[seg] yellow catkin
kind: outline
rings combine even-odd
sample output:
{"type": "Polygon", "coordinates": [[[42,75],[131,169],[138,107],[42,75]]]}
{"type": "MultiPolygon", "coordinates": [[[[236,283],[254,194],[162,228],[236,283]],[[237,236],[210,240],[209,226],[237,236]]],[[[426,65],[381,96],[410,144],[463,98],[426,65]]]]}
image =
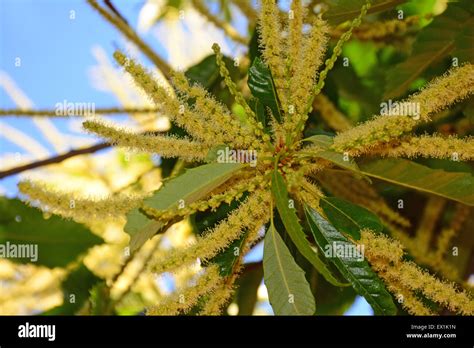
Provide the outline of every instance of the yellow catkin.
{"type": "Polygon", "coordinates": [[[173,83],[177,89],[187,96],[186,97],[194,100],[193,109],[200,115],[202,115],[202,119],[209,123],[213,124],[214,136],[215,144],[224,143],[232,144],[238,148],[243,148],[250,147],[255,138],[248,127],[243,127],[239,120],[231,114],[225,106],[217,101],[202,87],[197,84],[191,86],[184,74],[176,71],[173,75],[173,83]]]}
{"type": "Polygon", "coordinates": [[[147,71],[144,67],[139,64],[119,51],[115,51],[113,56],[119,64],[123,66],[126,71],[130,74],[138,86],[141,87],[148,97],[153,101],[155,105],[160,106],[169,118],[178,125],[182,127],[193,137],[207,144],[215,144],[215,134],[209,126],[204,122],[200,116],[196,114],[186,105],[170,95],[166,89],[158,84],[152,77],[151,73],[147,71]]]}
{"type": "Polygon", "coordinates": [[[183,217],[188,216],[198,211],[204,211],[210,209],[217,209],[223,202],[229,204],[233,201],[241,198],[245,192],[254,192],[259,186],[263,186],[263,179],[260,175],[251,179],[246,178],[239,182],[233,182],[228,189],[221,193],[212,193],[209,197],[190,204],[183,208],[178,208],[166,210],[158,210],[145,205],[140,208],[145,212],[145,214],[154,219],[169,220],[175,217],[179,216],[183,217]]]}
{"type": "Polygon", "coordinates": [[[435,278],[428,273],[422,270],[413,262],[405,262],[396,270],[392,270],[394,275],[395,273],[400,280],[400,282],[414,291],[421,291],[427,297],[445,306],[450,310],[465,315],[474,315],[474,302],[466,292],[456,290],[453,284],[441,281],[435,278]]]}
{"type": "Polygon", "coordinates": [[[410,158],[419,157],[446,159],[451,159],[457,161],[470,161],[474,159],[474,138],[470,137],[462,139],[452,136],[448,137],[434,136],[426,136],[412,137],[406,140],[402,140],[401,144],[391,147],[383,148],[372,153],[382,156],[391,157],[406,157],[410,158]]]}
{"type": "Polygon", "coordinates": [[[23,181],[18,184],[20,192],[27,197],[31,203],[40,203],[41,208],[46,211],[68,218],[72,218],[78,221],[87,221],[108,218],[116,218],[122,216],[132,209],[138,207],[143,197],[137,197],[121,194],[100,198],[76,197],[72,196],[70,192],[62,192],[51,187],[51,185],[41,181],[23,181]]]}
{"type": "Polygon", "coordinates": [[[90,120],[83,123],[83,127],[87,130],[96,134],[116,145],[131,148],[140,151],[152,153],[157,153],[166,158],[174,157],[178,157],[186,161],[201,161],[205,159],[209,150],[209,147],[197,142],[193,142],[186,139],[181,139],[170,136],[140,134],[133,132],[125,128],[106,123],[102,121],[94,121],[90,120]]]}
{"type": "Polygon", "coordinates": [[[245,229],[258,228],[254,225],[260,218],[268,213],[270,197],[269,191],[257,191],[251,195],[235,210],[230,214],[226,220],[200,238],[193,244],[186,248],[178,250],[173,250],[159,259],[154,261],[151,268],[153,272],[160,273],[168,271],[172,271],[178,268],[194,262],[199,257],[202,261],[211,258],[226,247],[236,239],[240,237],[245,229]]]}
{"type": "Polygon", "coordinates": [[[205,316],[212,316],[221,315],[224,305],[229,301],[232,296],[234,292],[234,288],[233,284],[224,283],[213,292],[210,299],[206,302],[199,314],[205,316]]]}
{"type": "Polygon", "coordinates": [[[461,67],[451,69],[448,73],[441,77],[436,79],[429,84],[420,92],[410,97],[406,100],[402,102],[415,108],[419,106],[419,118],[410,116],[400,115],[381,115],[356,127],[337,135],[334,140],[333,149],[340,151],[349,151],[352,155],[361,154],[368,151],[374,146],[380,143],[387,142],[404,134],[410,131],[420,122],[426,122],[430,120],[430,116],[438,112],[452,104],[465,98],[474,92],[474,65],[466,64],[461,67]]]}
{"type": "Polygon", "coordinates": [[[319,200],[319,198],[324,197],[324,195],[319,187],[314,183],[313,183],[304,177],[300,182],[301,186],[308,192],[314,196],[315,198],[319,200]]]}
{"type": "MultiPolygon", "coordinates": [[[[302,66],[303,62],[303,48],[302,44],[303,34],[303,25],[306,9],[302,4],[301,0],[296,0],[291,3],[291,9],[288,15],[288,54],[286,66],[285,93],[283,98],[285,101],[288,99],[293,87],[297,87],[294,83],[297,68],[302,66]]],[[[286,117],[290,117],[292,115],[285,115],[286,117]]],[[[290,110],[284,110],[287,112],[290,110]]]]}
{"type": "Polygon", "coordinates": [[[225,305],[227,304],[234,293],[235,289],[235,282],[242,268],[242,262],[243,258],[258,241],[261,237],[261,231],[266,222],[268,222],[270,217],[270,213],[268,210],[266,214],[262,215],[255,223],[253,228],[247,232],[243,245],[240,251],[239,256],[233,267],[232,272],[216,290],[212,295],[210,299],[208,300],[199,314],[202,315],[220,315],[225,305]]]}
{"type": "MultiPolygon", "coordinates": [[[[395,300],[397,300],[407,312],[413,315],[425,316],[434,315],[432,311],[424,305],[422,301],[411,291],[405,287],[397,283],[392,282],[387,284],[388,290],[395,295],[395,300]]],[[[383,280],[384,278],[383,271],[381,276],[383,280]]]]}
{"type": "MultiPolygon", "coordinates": [[[[290,66],[297,66],[301,64],[302,52],[302,39],[303,21],[305,14],[304,8],[302,4],[301,0],[294,0],[291,4],[291,10],[288,21],[289,33],[289,38],[288,36],[289,44],[289,48],[288,57],[290,66]]],[[[295,71],[289,71],[292,73],[295,71]]]]}
{"type": "Polygon", "coordinates": [[[318,173],[324,169],[328,168],[328,164],[323,162],[319,162],[315,163],[308,163],[301,166],[302,167],[297,170],[301,171],[304,175],[313,175],[317,173],[318,173]]]}
{"type": "Polygon", "coordinates": [[[452,240],[456,235],[461,228],[469,214],[470,208],[462,204],[457,204],[455,212],[449,227],[442,230],[437,239],[436,243],[435,258],[439,264],[443,264],[443,257],[447,252],[452,240]]]}
{"type": "Polygon", "coordinates": [[[369,183],[362,179],[357,179],[348,173],[339,173],[332,171],[322,171],[316,176],[319,182],[334,195],[348,200],[361,205],[372,211],[381,217],[384,221],[384,223],[391,223],[399,225],[405,228],[410,227],[410,222],[396,211],[389,207],[385,201],[369,183]]]}
{"type": "MultiPolygon", "coordinates": [[[[366,0],[365,4],[361,8],[358,16],[354,18],[345,32],[341,36],[337,42],[330,57],[325,61],[324,69],[320,73],[318,77],[317,83],[314,87],[312,93],[310,93],[308,98],[309,102],[307,106],[310,108],[315,95],[318,95],[322,90],[325,84],[325,80],[329,72],[333,67],[338,58],[342,53],[342,48],[345,43],[351,38],[354,30],[361,25],[362,19],[367,13],[371,6],[371,0],[366,0]]],[[[300,128],[304,125],[299,125],[300,128]]]]}
{"type": "Polygon", "coordinates": [[[320,94],[315,97],[313,104],[313,108],[320,113],[322,119],[333,129],[337,131],[344,131],[350,129],[352,126],[352,124],[347,117],[338,110],[334,104],[330,101],[328,97],[322,94],[320,94]]]}
{"type": "Polygon", "coordinates": [[[437,255],[436,251],[428,250],[421,252],[420,250],[420,246],[415,238],[411,238],[407,233],[408,232],[402,230],[391,222],[382,217],[382,221],[388,229],[393,237],[400,241],[417,263],[424,265],[446,278],[453,281],[460,281],[459,274],[456,268],[437,255]]]}
{"type": "Polygon", "coordinates": [[[236,102],[242,106],[247,116],[247,120],[252,128],[254,133],[256,137],[252,145],[255,148],[260,149],[263,147],[263,143],[257,139],[259,138],[268,142],[271,137],[263,132],[263,125],[259,122],[257,122],[256,116],[254,112],[247,103],[245,99],[240,91],[238,91],[236,84],[232,80],[229,72],[225,64],[219,45],[215,43],[212,47],[216,55],[216,60],[221,75],[230,92],[234,97],[236,102]]]}
{"type": "Polygon", "coordinates": [[[274,0],[262,0],[259,24],[258,28],[260,32],[261,40],[260,45],[263,51],[263,56],[266,63],[270,68],[278,94],[284,107],[287,104],[284,99],[286,62],[284,43],[281,36],[282,30],[279,14],[279,10],[274,0]]]}
{"type": "Polygon", "coordinates": [[[415,242],[418,246],[417,253],[424,254],[430,249],[430,245],[434,230],[437,222],[441,215],[446,202],[443,198],[432,196],[428,200],[425,206],[422,218],[417,229],[414,243],[415,242]]]}
{"type": "Polygon", "coordinates": [[[320,200],[312,194],[307,191],[302,187],[300,187],[295,190],[295,194],[298,199],[300,202],[308,205],[313,209],[319,211],[320,211],[319,204],[320,200]]]}
{"type": "Polygon", "coordinates": [[[292,89],[290,92],[290,104],[294,106],[296,113],[295,117],[291,116],[292,122],[288,129],[293,129],[307,112],[308,93],[313,89],[317,75],[317,70],[321,65],[325,55],[328,38],[328,26],[326,22],[318,18],[313,20],[311,29],[308,35],[304,37],[302,46],[303,52],[302,62],[297,66],[291,84],[292,89]]]}
{"type": "MultiPolygon", "coordinates": [[[[362,41],[375,41],[389,39],[403,35],[412,28],[416,27],[420,20],[419,16],[411,16],[403,20],[396,19],[390,20],[373,22],[361,25],[359,28],[355,28],[353,32],[353,37],[362,41]]],[[[342,29],[336,28],[331,32],[331,37],[335,38],[339,38],[343,33],[342,29]]]]}
{"type": "Polygon", "coordinates": [[[202,296],[210,293],[214,293],[216,289],[222,281],[222,279],[219,274],[219,266],[213,264],[205,269],[204,274],[200,275],[195,284],[178,289],[170,296],[166,298],[160,303],[147,309],[146,315],[175,315],[186,312],[194,306],[202,296]]]}
{"type": "Polygon", "coordinates": [[[474,301],[466,292],[457,290],[453,284],[442,281],[436,278],[418,267],[415,263],[408,261],[403,261],[402,258],[404,253],[402,247],[399,243],[384,236],[375,234],[369,230],[361,230],[361,242],[365,247],[365,256],[374,269],[379,273],[383,275],[384,280],[391,284],[396,283],[413,291],[418,291],[428,298],[446,307],[451,311],[466,315],[474,315],[474,301]]]}
{"type": "Polygon", "coordinates": [[[434,250],[428,247],[432,234],[428,232],[433,228],[436,221],[440,214],[440,210],[444,205],[442,199],[433,197],[433,201],[429,201],[416,235],[414,238],[409,237],[406,232],[399,230],[398,227],[383,219],[384,224],[388,227],[393,237],[399,239],[413,257],[417,263],[424,265],[448,279],[454,281],[460,281],[460,275],[458,270],[451,264],[444,259],[444,256],[448,250],[451,241],[461,227],[462,223],[469,213],[469,208],[461,204],[457,205],[456,211],[449,227],[442,229],[436,241],[436,247],[434,250]]]}

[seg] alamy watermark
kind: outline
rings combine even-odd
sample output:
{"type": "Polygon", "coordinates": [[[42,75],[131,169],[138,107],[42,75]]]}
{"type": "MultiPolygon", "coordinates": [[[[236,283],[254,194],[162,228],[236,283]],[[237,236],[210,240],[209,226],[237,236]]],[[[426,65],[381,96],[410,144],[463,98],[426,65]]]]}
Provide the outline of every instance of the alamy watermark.
{"type": "Polygon", "coordinates": [[[248,163],[251,167],[255,167],[257,164],[257,150],[243,150],[239,149],[237,150],[226,147],[225,148],[217,150],[217,163],[248,163]]]}
{"type": "Polygon", "coordinates": [[[382,102],[380,105],[381,109],[380,114],[384,116],[406,116],[411,117],[415,120],[419,120],[421,112],[420,109],[420,103],[408,102],[394,102],[390,99],[386,102],[382,102]]]}
{"type": "Polygon", "coordinates": [[[324,249],[324,253],[327,258],[333,258],[350,259],[360,261],[364,261],[364,245],[358,244],[358,245],[347,243],[334,242],[331,244],[327,244],[324,249]]]}
{"type": "Polygon", "coordinates": [[[95,116],[95,103],[87,102],[71,102],[64,100],[55,104],[55,112],[57,116],[95,116]]]}
{"type": "Polygon", "coordinates": [[[11,258],[28,259],[32,262],[36,262],[38,259],[38,244],[19,244],[11,243],[8,241],[4,244],[0,244],[0,258],[11,259],[11,258]]]}

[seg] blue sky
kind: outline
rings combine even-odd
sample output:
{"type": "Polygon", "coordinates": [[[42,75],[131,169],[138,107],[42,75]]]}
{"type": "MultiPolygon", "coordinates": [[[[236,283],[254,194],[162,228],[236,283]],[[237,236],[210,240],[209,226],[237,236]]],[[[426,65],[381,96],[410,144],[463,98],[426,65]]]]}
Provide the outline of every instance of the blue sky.
{"type": "MultiPolygon", "coordinates": [[[[117,105],[115,99],[111,94],[96,90],[89,81],[87,70],[96,63],[90,48],[99,44],[111,56],[116,46],[122,42],[120,35],[82,0],[0,0],[0,69],[8,74],[33,102],[37,108],[54,108],[55,104],[64,100],[75,102],[94,102],[97,108],[117,105]],[[21,61],[20,66],[16,66],[19,57],[21,61]]],[[[1,121],[30,135],[54,153],[54,150],[29,119],[6,117],[1,121]]],[[[139,10],[144,1],[117,1],[114,2],[131,24],[135,28],[139,10]]],[[[359,298],[346,314],[370,315],[373,311],[364,299],[359,298]]],[[[7,189],[7,194],[11,196],[16,194],[17,177],[11,177],[0,181],[0,185],[7,189]]],[[[0,153],[23,151],[0,135],[0,153]]],[[[0,108],[15,108],[14,104],[2,89],[0,92],[0,108]]],[[[144,38],[159,52],[166,57],[161,46],[148,35],[144,38]]],[[[68,131],[67,120],[54,120],[54,124],[62,131],[68,131]]],[[[262,249],[258,247],[247,260],[261,260],[262,249]]]]}

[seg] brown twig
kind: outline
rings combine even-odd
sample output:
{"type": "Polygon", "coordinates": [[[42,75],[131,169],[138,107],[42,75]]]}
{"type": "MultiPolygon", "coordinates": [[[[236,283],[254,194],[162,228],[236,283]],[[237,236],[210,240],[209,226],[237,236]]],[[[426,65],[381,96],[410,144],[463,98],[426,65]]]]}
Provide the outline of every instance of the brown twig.
{"type": "Polygon", "coordinates": [[[107,143],[101,143],[85,148],[79,149],[75,149],[63,154],[57,156],[51,157],[47,159],[34,162],[2,171],[0,171],[0,179],[23,172],[29,170],[48,165],[52,164],[56,164],[61,162],[69,158],[74,157],[80,155],[93,153],[111,146],[111,144],[107,143]]]}
{"type": "Polygon", "coordinates": [[[162,73],[167,80],[170,81],[172,76],[171,72],[173,69],[158,55],[154,51],[150,46],[143,41],[131,27],[113,12],[108,11],[98,4],[96,0],[86,0],[101,16],[111,24],[117,28],[125,37],[136,45],[145,56],[147,56],[162,73]]]}
{"type": "Polygon", "coordinates": [[[160,109],[156,107],[127,107],[123,108],[117,107],[111,107],[109,108],[99,108],[94,110],[90,115],[86,112],[86,113],[79,111],[74,113],[64,112],[60,112],[53,109],[0,109],[0,116],[32,117],[63,117],[61,118],[83,116],[103,115],[130,114],[151,114],[156,113],[160,111],[160,109]]]}

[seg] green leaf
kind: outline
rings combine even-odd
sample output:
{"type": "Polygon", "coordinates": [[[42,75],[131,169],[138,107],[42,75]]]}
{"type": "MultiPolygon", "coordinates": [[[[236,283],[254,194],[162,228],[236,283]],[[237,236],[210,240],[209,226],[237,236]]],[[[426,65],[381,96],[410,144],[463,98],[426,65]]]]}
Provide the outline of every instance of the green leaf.
{"type": "MultiPolygon", "coordinates": [[[[329,9],[325,14],[324,17],[330,24],[335,25],[339,24],[357,17],[359,15],[361,7],[366,4],[366,0],[331,0],[327,2],[329,9]]],[[[370,9],[368,10],[368,14],[380,12],[388,10],[393,8],[400,4],[404,3],[407,0],[372,0],[370,9]]]]}
{"type": "MultiPolygon", "coordinates": [[[[222,184],[245,165],[238,163],[211,163],[187,170],[182,175],[166,180],[161,188],[155,192],[153,196],[144,200],[144,204],[150,207],[160,210],[165,210],[176,208],[180,203],[185,205],[185,206],[200,199],[222,184]]],[[[162,222],[149,219],[140,212],[138,208],[127,214],[127,223],[124,230],[131,236],[130,245],[131,251],[134,251],[165,226],[162,222]]]]}
{"type": "MultiPolygon", "coordinates": [[[[197,234],[201,236],[208,230],[213,228],[226,218],[234,210],[238,208],[240,204],[244,201],[248,194],[244,194],[239,200],[235,200],[230,203],[223,203],[214,211],[197,212],[193,217],[192,222],[197,234]]],[[[202,261],[202,266],[206,266],[210,263],[218,264],[220,276],[226,277],[232,274],[232,270],[239,258],[240,252],[244,244],[245,239],[247,235],[246,231],[242,236],[212,258],[208,260],[202,261]]]]}
{"type": "Polygon", "coordinates": [[[236,297],[236,301],[239,310],[238,314],[239,316],[252,315],[254,311],[258,298],[258,289],[262,281],[263,275],[263,269],[262,264],[259,263],[255,264],[246,264],[245,269],[242,276],[237,281],[238,285],[238,289],[236,297]]]}
{"type": "Polygon", "coordinates": [[[253,96],[257,98],[264,107],[269,107],[271,110],[273,115],[278,122],[281,122],[280,108],[276,91],[270,70],[260,58],[256,57],[254,60],[252,65],[249,70],[248,85],[253,96]]]}
{"type": "Polygon", "coordinates": [[[358,172],[359,170],[357,163],[351,158],[347,157],[343,154],[333,151],[329,149],[333,142],[333,137],[325,135],[314,135],[303,140],[314,143],[323,149],[319,152],[315,153],[315,157],[321,158],[329,161],[345,169],[358,172]]]}
{"type": "Polygon", "coordinates": [[[225,149],[229,146],[225,144],[220,144],[216,146],[215,146],[208,151],[206,158],[206,162],[208,163],[217,162],[219,155],[220,151],[225,151],[225,149]]]}
{"type": "MultiPolygon", "coordinates": [[[[186,77],[193,82],[197,82],[202,86],[207,89],[211,88],[213,85],[221,79],[216,61],[216,57],[214,54],[206,57],[201,61],[195,65],[189,68],[185,73],[186,77]]],[[[233,61],[226,57],[224,57],[224,61],[229,64],[233,65],[233,61]]]]}
{"type": "Polygon", "coordinates": [[[279,234],[276,230],[272,223],[265,236],[264,243],[263,268],[264,272],[264,282],[268,291],[269,301],[276,315],[313,315],[316,309],[314,298],[303,271],[297,264],[279,234]]]}
{"type": "MultiPolygon", "coordinates": [[[[344,66],[342,62],[336,63],[328,78],[328,86],[333,85],[338,98],[334,97],[334,102],[351,120],[356,122],[364,120],[364,118],[374,114],[379,113],[380,109],[379,105],[382,98],[382,91],[385,84],[385,67],[382,67],[382,62],[378,60],[376,65],[370,67],[370,79],[368,76],[362,77],[358,75],[355,69],[355,65],[344,66]],[[351,105],[356,108],[358,110],[351,110],[351,105]],[[380,70],[383,69],[383,75],[380,70]]],[[[359,57],[349,58],[351,62],[366,60],[366,55],[359,57]]],[[[368,51],[365,48],[364,52],[368,51]]],[[[346,57],[346,52],[343,56],[346,57]]]]}
{"type": "MultiPolygon", "coordinates": [[[[257,121],[261,123],[264,127],[264,129],[267,129],[268,127],[268,121],[269,123],[270,119],[267,120],[266,112],[265,108],[261,102],[260,103],[259,99],[255,99],[255,103],[253,108],[252,108],[255,113],[257,121]]],[[[267,133],[269,133],[268,130],[267,133]]]]}
{"type": "Polygon", "coordinates": [[[305,141],[310,142],[324,149],[326,149],[330,147],[333,143],[333,137],[328,135],[321,134],[317,134],[304,139],[302,140],[305,141]]]}
{"type": "Polygon", "coordinates": [[[432,169],[427,167],[405,159],[393,158],[359,163],[360,170],[363,174],[395,184],[428,193],[436,195],[474,207],[474,178],[471,174],[467,173],[448,172],[438,169],[432,169]]]}
{"type": "Polygon", "coordinates": [[[370,229],[376,232],[382,232],[383,226],[378,216],[365,208],[342,199],[334,197],[328,197],[321,199],[321,206],[327,218],[338,231],[346,233],[353,237],[354,239],[359,240],[360,238],[360,230],[366,228],[370,229]]]}
{"type": "Polygon", "coordinates": [[[455,40],[455,49],[453,53],[453,57],[457,57],[459,59],[459,63],[466,62],[474,62],[474,16],[470,16],[472,17],[465,23],[466,25],[456,37],[455,40]]]}
{"type": "Polygon", "coordinates": [[[335,265],[339,270],[351,283],[354,289],[359,295],[363,296],[372,307],[376,315],[396,315],[397,309],[390,295],[385,288],[384,284],[373,271],[368,263],[363,259],[363,252],[357,253],[355,246],[342,234],[338,231],[316,211],[306,206],[305,211],[308,222],[316,240],[320,248],[325,251],[326,255],[335,265]],[[342,255],[338,250],[346,251],[353,249],[352,255],[342,255]]]}
{"type": "Polygon", "coordinates": [[[469,41],[469,33],[462,32],[470,22],[472,24],[473,14],[466,10],[462,4],[450,3],[445,12],[438,16],[427,26],[419,32],[413,45],[412,53],[406,60],[390,69],[387,74],[386,87],[384,97],[386,99],[397,97],[403,94],[410,86],[413,81],[418,78],[421,73],[434,63],[449,56],[455,50],[460,50],[463,59],[470,58],[465,54],[470,52],[466,47],[472,48],[472,41],[469,41]],[[462,46],[457,49],[457,44],[462,46]]]}
{"type": "Polygon", "coordinates": [[[340,282],[330,271],[327,266],[317,253],[317,250],[311,247],[299,222],[294,209],[289,207],[289,203],[290,203],[285,182],[282,176],[278,171],[274,171],[272,179],[272,192],[276,203],[277,209],[287,232],[293,242],[299,251],[330,283],[336,286],[346,286],[347,284],[340,282]]]}
{"type": "Polygon", "coordinates": [[[29,207],[17,199],[7,199],[0,196],[0,257],[3,257],[2,246],[4,249],[5,257],[14,262],[27,263],[31,262],[49,267],[64,267],[95,245],[103,243],[101,238],[93,234],[83,225],[54,216],[45,219],[42,212],[37,209],[29,207]],[[32,257],[19,258],[13,257],[12,252],[22,245],[28,245],[32,257]],[[37,254],[35,259],[35,249],[37,254]]]}
{"type": "Polygon", "coordinates": [[[246,233],[232,243],[223,251],[211,259],[209,262],[216,263],[219,267],[219,272],[222,277],[226,277],[231,275],[234,267],[239,258],[240,253],[244,244],[246,237],[246,233]]]}
{"type": "Polygon", "coordinates": [[[110,305],[110,291],[107,286],[106,281],[103,280],[97,284],[91,289],[90,293],[91,311],[91,315],[109,315],[114,314],[113,309],[110,305]]]}
{"type": "Polygon", "coordinates": [[[201,198],[225,182],[237,172],[245,166],[239,163],[211,163],[186,170],[182,175],[165,181],[160,189],[156,191],[154,195],[144,200],[144,204],[150,207],[160,210],[164,210],[177,207],[180,201],[187,205],[201,198]]]}
{"type": "MultiPolygon", "coordinates": [[[[219,100],[229,107],[232,105],[233,98],[227,89],[223,89],[221,84],[223,79],[220,75],[218,66],[216,63],[216,59],[215,55],[210,55],[202,60],[202,61],[191,67],[185,72],[186,77],[192,82],[197,82],[206,89],[219,100]]],[[[223,60],[228,68],[231,77],[233,81],[240,79],[240,70],[235,66],[234,61],[230,58],[224,55],[223,60]]],[[[192,105],[195,100],[192,99],[187,102],[192,105]]]]}
{"type": "Polygon", "coordinates": [[[261,39],[259,34],[259,30],[256,29],[258,28],[255,28],[252,35],[249,45],[248,53],[250,62],[254,61],[256,57],[261,57],[261,51],[259,45],[259,43],[261,39]]]}
{"type": "Polygon", "coordinates": [[[78,267],[69,274],[62,284],[63,294],[63,304],[49,310],[42,314],[47,315],[74,315],[82,308],[85,302],[89,299],[92,288],[102,280],[94,275],[82,262],[78,267]]]}
{"type": "Polygon", "coordinates": [[[136,250],[144,244],[147,240],[151,238],[160,231],[166,225],[160,221],[151,220],[141,213],[138,208],[134,209],[127,214],[127,220],[126,224],[124,228],[125,232],[130,235],[130,249],[132,252],[136,250]]]}
{"type": "Polygon", "coordinates": [[[317,305],[316,315],[343,315],[353,304],[357,295],[352,287],[335,287],[330,284],[323,278],[319,276],[315,279],[316,286],[313,293],[317,294],[318,307],[317,305]]]}

